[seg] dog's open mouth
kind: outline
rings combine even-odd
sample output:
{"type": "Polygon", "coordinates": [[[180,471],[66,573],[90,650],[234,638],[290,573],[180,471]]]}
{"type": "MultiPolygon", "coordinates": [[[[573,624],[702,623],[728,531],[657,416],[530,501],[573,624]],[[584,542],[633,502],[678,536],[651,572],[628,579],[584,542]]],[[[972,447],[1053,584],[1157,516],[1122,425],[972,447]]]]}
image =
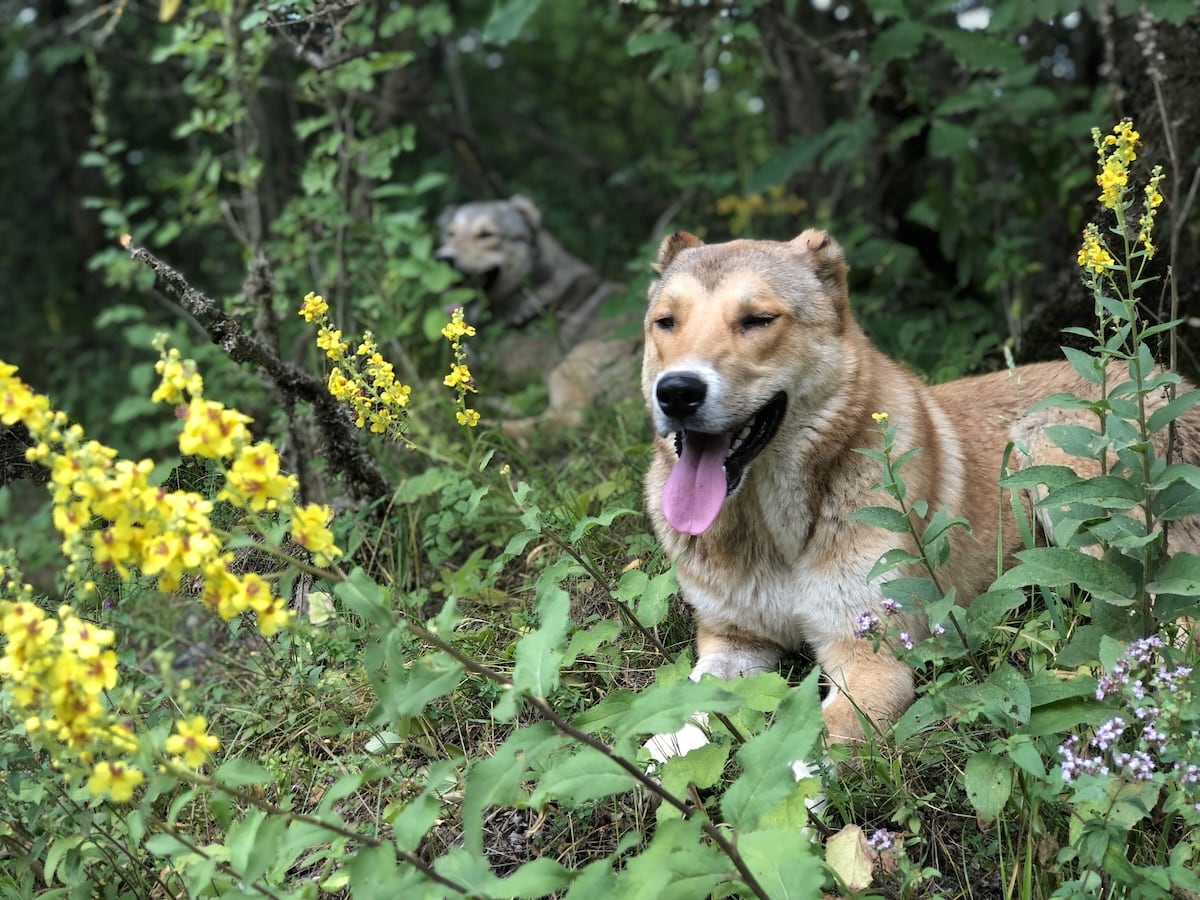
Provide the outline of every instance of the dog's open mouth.
{"type": "Polygon", "coordinates": [[[679,533],[697,535],[707,530],[715,520],[727,496],[735,492],[749,463],[766,447],[777,431],[786,411],[787,395],[780,391],[758,411],[749,422],[734,432],[715,434],[686,430],[675,433],[676,451],[679,458],[673,467],[663,491],[662,504],[664,514],[669,524],[679,533]]]}

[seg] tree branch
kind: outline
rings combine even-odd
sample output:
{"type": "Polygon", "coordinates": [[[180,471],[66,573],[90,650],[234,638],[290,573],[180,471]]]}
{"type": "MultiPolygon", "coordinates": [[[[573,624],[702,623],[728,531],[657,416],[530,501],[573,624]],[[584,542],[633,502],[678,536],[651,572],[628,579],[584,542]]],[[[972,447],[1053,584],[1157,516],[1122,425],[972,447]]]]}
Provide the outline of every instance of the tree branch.
{"type": "Polygon", "coordinates": [[[390,493],[390,486],[360,444],[348,411],[327,390],[323,382],[293,364],[283,361],[276,350],[254,336],[247,334],[236,320],[226,314],[208,297],[191,286],[182,274],[143,248],[135,246],[130,236],[124,235],[120,242],[134,260],[150,268],[184,307],[201,325],[216,344],[235,362],[252,365],[267,376],[287,401],[302,401],[311,404],[321,438],[322,450],[332,469],[343,478],[352,495],[361,499],[373,499],[390,493]]]}

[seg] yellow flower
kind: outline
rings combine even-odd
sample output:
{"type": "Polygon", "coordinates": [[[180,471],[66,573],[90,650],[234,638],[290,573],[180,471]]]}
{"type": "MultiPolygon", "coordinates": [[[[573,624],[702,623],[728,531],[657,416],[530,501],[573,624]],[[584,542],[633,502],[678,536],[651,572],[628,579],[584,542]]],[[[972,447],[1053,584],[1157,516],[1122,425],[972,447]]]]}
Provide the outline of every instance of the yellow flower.
{"type": "Polygon", "coordinates": [[[349,345],[342,338],[342,331],[324,326],[318,330],[317,345],[320,349],[324,350],[330,359],[339,360],[345,357],[349,349],[349,345]]]}
{"type": "Polygon", "coordinates": [[[467,365],[455,363],[452,367],[450,372],[444,379],[444,386],[456,388],[460,386],[468,390],[474,390],[471,374],[467,365]]]}
{"type": "Polygon", "coordinates": [[[478,425],[480,420],[480,415],[478,411],[470,408],[465,408],[456,412],[456,417],[459,424],[468,427],[474,427],[478,425]]]}
{"type": "Polygon", "coordinates": [[[464,313],[462,308],[458,308],[453,311],[450,323],[443,328],[441,333],[445,338],[453,343],[462,337],[467,336],[474,336],[476,332],[474,327],[467,324],[464,320],[464,313]]]}
{"type": "Polygon", "coordinates": [[[278,453],[269,443],[260,442],[242,448],[227,470],[225,486],[219,494],[217,499],[226,499],[238,506],[256,511],[275,508],[279,502],[290,500],[295,487],[295,479],[291,476],[281,474],[278,453]]]}
{"type": "Polygon", "coordinates": [[[1114,260],[1102,243],[1097,226],[1091,222],[1085,230],[1083,243],[1077,255],[1077,264],[1087,272],[1099,275],[1115,265],[1114,260]]]}
{"type": "Polygon", "coordinates": [[[318,295],[313,292],[309,292],[304,298],[299,314],[308,322],[312,322],[315,318],[319,318],[325,315],[328,310],[328,305],[322,296],[318,295]]]}
{"type": "Polygon", "coordinates": [[[136,787],[145,779],[141,771],[127,763],[104,761],[96,764],[87,783],[88,790],[96,797],[109,795],[114,802],[122,803],[130,800],[136,787]]]}
{"type": "Polygon", "coordinates": [[[887,422],[889,418],[888,412],[875,412],[871,414],[873,419],[877,424],[883,424],[887,422]]]}
{"type": "Polygon", "coordinates": [[[165,746],[166,752],[181,759],[184,764],[194,770],[204,763],[207,757],[218,750],[220,745],[219,739],[208,733],[206,720],[201,714],[175,723],[175,733],[168,737],[165,746]]]}
{"type": "Polygon", "coordinates": [[[180,405],[184,402],[185,394],[193,398],[199,398],[203,392],[203,381],[192,360],[181,360],[178,349],[172,348],[163,353],[155,366],[155,371],[162,376],[161,383],[151,396],[152,401],[180,405]]]}
{"type": "Polygon", "coordinates": [[[297,507],[292,512],[291,533],[293,540],[311,552],[318,565],[329,565],[335,557],[342,556],[342,551],[335,545],[332,534],[327,526],[332,513],[328,508],[315,503],[302,507],[297,507]]]}
{"type": "Polygon", "coordinates": [[[179,438],[180,453],[216,459],[232,456],[238,448],[249,441],[250,434],[246,426],[252,419],[236,410],[228,409],[219,402],[194,399],[188,404],[183,431],[179,438]]]}

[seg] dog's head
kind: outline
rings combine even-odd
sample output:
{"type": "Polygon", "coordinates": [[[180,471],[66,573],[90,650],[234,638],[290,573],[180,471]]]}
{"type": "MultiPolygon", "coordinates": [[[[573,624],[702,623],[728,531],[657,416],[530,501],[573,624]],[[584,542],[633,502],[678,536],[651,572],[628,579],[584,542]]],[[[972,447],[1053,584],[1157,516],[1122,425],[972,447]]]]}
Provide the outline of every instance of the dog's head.
{"type": "Polygon", "coordinates": [[[468,279],[482,287],[491,305],[501,304],[527,283],[534,265],[537,238],[541,223],[541,213],[533,202],[518,194],[506,200],[474,202],[446,209],[438,219],[442,241],[435,258],[451,265],[468,279]]]}
{"type": "Polygon", "coordinates": [[[664,240],[655,267],[660,276],[651,286],[645,325],[643,391],[657,433],[674,441],[676,456],[662,495],[663,514],[676,531],[699,535],[713,523],[726,497],[736,493],[754,460],[768,448],[786,420],[819,410],[836,390],[842,374],[842,335],[853,326],[847,299],[845,258],[839,245],[823,232],[808,230],[790,242],[738,241],[710,246],[683,232],[664,240]]]}

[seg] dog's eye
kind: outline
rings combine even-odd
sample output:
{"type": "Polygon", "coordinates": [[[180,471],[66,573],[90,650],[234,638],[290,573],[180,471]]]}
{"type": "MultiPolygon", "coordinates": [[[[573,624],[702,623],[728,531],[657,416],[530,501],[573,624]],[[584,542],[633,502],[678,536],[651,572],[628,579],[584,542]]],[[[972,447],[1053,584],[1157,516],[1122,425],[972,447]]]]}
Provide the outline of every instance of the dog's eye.
{"type": "Polygon", "coordinates": [[[488,229],[482,229],[477,232],[477,238],[482,239],[489,239],[495,237],[496,233],[492,230],[488,229]]]}
{"type": "Polygon", "coordinates": [[[768,326],[779,316],[772,314],[763,314],[761,315],[750,315],[743,318],[740,324],[742,330],[745,331],[757,328],[763,328],[768,326]]]}
{"type": "Polygon", "coordinates": [[[675,319],[671,316],[660,316],[654,320],[654,324],[660,329],[665,331],[669,331],[673,329],[675,325],[675,319]]]}

